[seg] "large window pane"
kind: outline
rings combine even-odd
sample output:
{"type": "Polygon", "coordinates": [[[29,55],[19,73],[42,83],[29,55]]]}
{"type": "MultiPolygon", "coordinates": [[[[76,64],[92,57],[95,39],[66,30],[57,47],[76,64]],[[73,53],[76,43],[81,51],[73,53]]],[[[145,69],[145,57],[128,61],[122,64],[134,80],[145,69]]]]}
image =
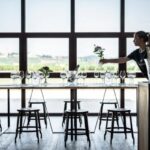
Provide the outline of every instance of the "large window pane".
{"type": "Polygon", "coordinates": [[[99,63],[99,59],[96,54],[93,53],[94,48],[94,44],[98,45],[105,49],[104,53],[104,57],[107,58],[118,58],[118,39],[116,38],[78,38],[77,41],[77,61],[79,65],[80,63],[80,69],[83,70],[89,71],[93,71],[97,68],[98,68],[102,71],[107,71],[105,70],[113,71],[117,71],[118,69],[118,64],[110,64],[110,63],[99,66],[98,61],[99,63]]]}
{"type": "Polygon", "coordinates": [[[15,38],[0,38],[0,71],[19,70],[19,39],[15,38]]]}
{"type": "Polygon", "coordinates": [[[21,6],[20,2],[22,1],[19,0],[0,0],[0,32],[20,32],[21,30],[21,16],[20,18],[21,14],[21,6]]]}
{"type": "Polygon", "coordinates": [[[125,29],[126,32],[135,32],[139,30],[141,30],[150,31],[149,24],[150,26],[150,22],[149,11],[150,1],[148,0],[125,0],[125,29]]]}
{"type": "Polygon", "coordinates": [[[68,69],[68,64],[69,58],[68,60],[69,47],[68,49],[69,42],[68,44],[69,40],[66,38],[29,38],[27,42],[28,42],[28,70],[37,71],[40,67],[45,66],[45,65],[50,67],[53,71],[61,71],[67,69],[68,69]]]}
{"type": "Polygon", "coordinates": [[[119,16],[120,10],[120,0],[111,1],[109,0],[75,0],[76,4],[75,11],[75,28],[76,32],[119,32],[120,30],[120,14],[119,16]]]}
{"type": "Polygon", "coordinates": [[[26,20],[27,22],[26,27],[26,31],[29,32],[69,32],[70,30],[70,0],[26,0],[26,20]]]}

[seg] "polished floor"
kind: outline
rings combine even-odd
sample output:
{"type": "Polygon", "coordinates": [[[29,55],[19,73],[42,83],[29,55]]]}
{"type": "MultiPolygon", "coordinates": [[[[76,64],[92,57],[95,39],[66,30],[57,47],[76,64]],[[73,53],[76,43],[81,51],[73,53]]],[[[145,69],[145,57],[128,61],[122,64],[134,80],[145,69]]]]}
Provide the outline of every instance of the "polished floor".
{"type": "MultiPolygon", "coordinates": [[[[135,144],[133,144],[131,134],[128,134],[127,138],[126,140],[124,134],[114,134],[114,139],[113,137],[112,146],[110,143],[110,133],[107,133],[106,138],[104,141],[105,122],[103,122],[100,131],[97,126],[95,131],[95,126],[97,118],[95,117],[89,117],[89,124],[90,130],[92,133],[90,135],[91,143],[91,147],[89,147],[86,136],[78,136],[78,137],[77,141],[71,141],[69,137],[67,143],[67,145],[65,149],[64,142],[64,133],[63,135],[64,128],[61,123],[62,123],[62,118],[60,117],[50,117],[51,124],[52,126],[52,130],[49,123],[47,128],[46,129],[43,121],[41,121],[42,125],[42,132],[43,136],[39,143],[37,141],[36,134],[34,133],[22,133],[21,138],[21,139],[17,138],[17,142],[16,143],[14,142],[15,134],[14,132],[16,127],[16,117],[11,117],[11,127],[6,131],[9,133],[6,133],[0,136],[0,150],[137,150],[137,135],[136,118],[132,116],[133,120],[134,128],[135,144]],[[56,133],[59,132],[61,133],[56,133]]],[[[5,128],[7,124],[7,120],[5,117],[1,117],[1,118],[3,129],[5,128]]]]}

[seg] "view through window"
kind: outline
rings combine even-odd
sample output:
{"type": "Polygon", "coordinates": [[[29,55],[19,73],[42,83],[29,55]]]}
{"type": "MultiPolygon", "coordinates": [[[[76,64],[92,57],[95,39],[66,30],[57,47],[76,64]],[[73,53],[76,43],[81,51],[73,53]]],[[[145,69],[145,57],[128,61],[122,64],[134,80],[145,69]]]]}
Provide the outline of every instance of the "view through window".
{"type": "MultiPolygon", "coordinates": [[[[103,1],[97,0],[74,0],[74,4],[72,0],[25,0],[25,5],[22,0],[0,0],[0,75],[3,75],[0,81],[10,83],[10,71],[18,71],[21,65],[22,70],[24,66],[30,71],[36,71],[41,67],[47,65],[54,71],[58,73],[69,69],[70,65],[73,68],[76,64],[80,64],[79,70],[91,73],[95,71],[105,72],[107,70],[114,72],[117,72],[119,68],[118,64],[110,64],[98,65],[99,58],[93,53],[94,48],[94,44],[100,46],[105,49],[104,56],[106,58],[118,58],[123,51],[127,55],[136,48],[133,43],[133,39],[130,35],[139,30],[143,30],[150,33],[149,27],[150,21],[148,10],[149,10],[150,0],[125,0],[123,5],[124,7],[124,14],[121,7],[122,0],[107,0],[103,1]],[[25,58],[25,62],[19,61],[25,58]],[[24,16],[22,13],[24,9],[24,16]],[[73,6],[75,9],[72,10],[73,6]]],[[[140,73],[140,70],[133,60],[127,63],[127,72],[133,72],[140,73]]],[[[79,92],[79,98],[83,98],[85,92],[79,92]]],[[[18,97],[16,96],[17,102],[16,106],[20,106],[20,102],[18,97]]],[[[130,101],[128,101],[128,106],[130,105],[130,101]]],[[[65,93],[69,95],[69,91],[65,93]]],[[[67,100],[71,97],[67,96],[67,100]]],[[[55,81],[60,79],[57,78],[55,81]]],[[[125,69],[126,64],[124,64],[125,69]]],[[[135,105],[135,101],[133,101],[135,105]]]]}

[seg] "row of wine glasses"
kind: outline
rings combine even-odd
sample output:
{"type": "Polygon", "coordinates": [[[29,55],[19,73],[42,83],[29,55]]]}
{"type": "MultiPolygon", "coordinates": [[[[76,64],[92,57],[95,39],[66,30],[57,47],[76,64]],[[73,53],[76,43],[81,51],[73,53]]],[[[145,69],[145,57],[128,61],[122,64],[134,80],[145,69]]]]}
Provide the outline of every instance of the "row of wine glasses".
{"type": "MultiPolygon", "coordinates": [[[[40,83],[45,77],[43,73],[38,71],[36,72],[30,72],[26,71],[28,72],[21,71],[17,71],[15,72],[11,72],[10,76],[13,81],[13,83],[17,84],[18,80],[22,81],[25,77],[26,78],[28,83],[31,81],[29,80],[32,79],[31,83],[32,82],[33,83],[40,83]]],[[[47,75],[46,79],[48,77],[47,75]]]]}
{"type": "MultiPolygon", "coordinates": [[[[84,82],[87,77],[87,73],[85,72],[79,72],[78,74],[78,71],[75,75],[75,78],[78,82],[79,79],[83,79],[84,82]]],[[[71,73],[69,72],[62,72],[61,71],[60,76],[64,83],[64,80],[69,78],[71,76],[67,73],[71,73]]]]}
{"type": "Polygon", "coordinates": [[[109,83],[107,82],[110,82],[111,84],[112,80],[115,80],[116,83],[118,78],[119,79],[120,78],[122,82],[124,81],[127,76],[129,78],[129,82],[132,83],[133,83],[133,79],[137,76],[136,75],[135,73],[126,73],[126,71],[125,70],[121,70],[120,72],[113,73],[108,71],[104,72],[99,73],[101,72],[94,72],[94,78],[97,78],[95,79],[100,78],[104,81],[103,82],[109,83]]]}
{"type": "Polygon", "coordinates": [[[20,71],[16,72],[11,72],[10,76],[11,78],[14,82],[18,79],[19,79],[23,80],[24,76],[24,71],[20,71]]]}
{"type": "MultiPolygon", "coordinates": [[[[94,72],[94,78],[96,79],[101,78],[103,82],[108,83],[116,82],[117,84],[117,80],[120,78],[122,82],[124,81],[126,77],[129,78],[129,82],[131,83],[132,82],[133,84],[133,80],[135,77],[136,76],[135,73],[126,73],[126,71],[124,70],[119,71],[121,72],[114,72],[116,73],[108,71],[104,72],[97,72],[99,71],[94,72]]],[[[87,78],[87,73],[85,72],[79,72],[78,74],[77,72],[76,79],[76,80],[81,79],[83,79],[85,82],[86,76],[87,78]]],[[[61,79],[62,77],[63,83],[64,81],[68,76],[66,72],[61,72],[60,75],[61,79]]]]}

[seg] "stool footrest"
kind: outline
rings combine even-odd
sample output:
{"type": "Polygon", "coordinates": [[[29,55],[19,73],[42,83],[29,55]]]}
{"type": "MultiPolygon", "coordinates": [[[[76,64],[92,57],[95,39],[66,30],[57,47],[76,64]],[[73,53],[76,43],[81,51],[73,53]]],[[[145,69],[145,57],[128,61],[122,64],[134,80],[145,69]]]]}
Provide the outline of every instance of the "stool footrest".
{"type": "MultiPolygon", "coordinates": [[[[36,132],[38,130],[21,130],[23,131],[19,130],[18,132],[36,132]]],[[[40,131],[39,129],[38,131],[40,131]]]]}
{"type": "MultiPolygon", "coordinates": [[[[124,127],[119,127],[119,130],[118,127],[113,127],[113,133],[125,133],[124,131],[124,127]]],[[[132,132],[132,129],[131,128],[127,128],[126,126],[126,133],[130,133],[132,132]]],[[[112,132],[111,129],[111,127],[109,127],[105,130],[108,132],[112,132]]]]}

